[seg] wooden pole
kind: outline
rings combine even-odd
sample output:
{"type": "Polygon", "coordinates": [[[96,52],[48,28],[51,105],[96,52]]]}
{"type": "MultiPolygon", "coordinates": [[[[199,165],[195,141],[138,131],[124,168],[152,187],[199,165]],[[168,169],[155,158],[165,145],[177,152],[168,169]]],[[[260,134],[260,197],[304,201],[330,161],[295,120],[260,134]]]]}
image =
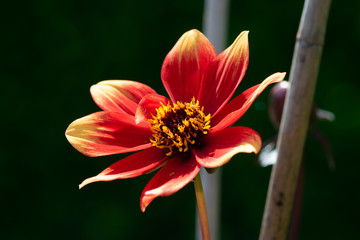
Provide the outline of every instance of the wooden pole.
{"type": "Polygon", "coordinates": [[[320,62],[324,40],[327,20],[330,7],[331,0],[305,0],[296,42],[289,79],[290,81],[290,87],[287,94],[279,132],[279,136],[277,144],[278,156],[277,162],[273,167],[267,197],[260,235],[260,240],[286,240],[288,233],[289,224],[291,217],[291,212],[293,208],[294,195],[298,178],[299,171],[301,164],[303,149],[308,127],[309,120],[320,62]]]}
{"type": "MultiPolygon", "coordinates": [[[[213,45],[218,54],[223,51],[226,45],[226,41],[228,21],[228,10],[229,0],[205,0],[204,6],[203,29],[205,35],[213,45]]],[[[219,168],[212,174],[208,174],[204,168],[201,168],[200,173],[203,185],[203,188],[205,196],[210,233],[211,240],[215,240],[219,239],[220,231],[219,227],[220,223],[221,179],[221,168],[219,168]]],[[[196,227],[196,239],[201,240],[201,233],[199,219],[197,216],[196,227]]]]}

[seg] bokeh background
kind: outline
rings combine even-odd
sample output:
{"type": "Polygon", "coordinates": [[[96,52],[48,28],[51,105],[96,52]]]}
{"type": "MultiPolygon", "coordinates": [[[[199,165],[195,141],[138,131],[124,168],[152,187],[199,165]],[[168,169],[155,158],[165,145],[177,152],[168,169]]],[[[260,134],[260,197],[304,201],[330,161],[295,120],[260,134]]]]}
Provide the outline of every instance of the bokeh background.
{"type": "MultiPolygon", "coordinates": [[[[120,1],[49,0],[6,1],[1,4],[1,33],[0,44],[2,61],[0,75],[2,90],[0,96],[2,102],[0,167],[1,211],[0,239],[84,239],[88,240],[111,239],[194,239],[195,196],[191,183],[172,197],[156,199],[143,214],[139,207],[139,197],[151,174],[134,179],[92,184],[79,191],[77,186],[84,179],[94,175],[125,155],[96,158],[85,157],[72,148],[64,136],[65,129],[73,120],[99,110],[91,98],[89,91],[91,85],[106,79],[128,79],[142,82],[165,94],[160,77],[162,61],[179,37],[186,31],[193,28],[202,29],[203,1],[127,0],[120,1]]],[[[317,127],[330,139],[336,163],[336,171],[329,171],[324,153],[318,142],[309,137],[305,150],[305,190],[300,239],[360,239],[359,179],[360,91],[359,66],[360,43],[360,1],[347,1],[333,0],[315,98],[318,106],[336,113],[335,122],[320,122],[317,127]]],[[[233,0],[230,4],[228,46],[242,30],[250,30],[250,64],[246,75],[239,87],[239,92],[262,81],[266,76],[279,71],[289,72],[303,1],[243,1],[233,0]]],[[[258,239],[259,232],[271,168],[260,168],[253,154],[239,154],[223,167],[223,178],[221,224],[221,239],[258,239]]],[[[249,111],[237,124],[248,126],[258,131],[265,141],[276,134],[267,116],[268,88],[258,99],[249,111]]]]}

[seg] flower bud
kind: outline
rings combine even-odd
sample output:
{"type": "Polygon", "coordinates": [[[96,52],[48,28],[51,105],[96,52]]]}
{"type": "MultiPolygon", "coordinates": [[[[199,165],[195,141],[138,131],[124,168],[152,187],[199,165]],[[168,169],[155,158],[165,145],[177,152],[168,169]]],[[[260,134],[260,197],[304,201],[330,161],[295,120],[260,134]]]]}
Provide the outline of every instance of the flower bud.
{"type": "MultiPolygon", "coordinates": [[[[274,127],[278,130],[280,126],[281,118],[287,91],[290,85],[288,81],[282,81],[282,82],[275,84],[270,93],[269,98],[269,104],[268,111],[269,117],[274,127]]],[[[321,109],[317,108],[316,104],[313,105],[310,116],[309,129],[310,130],[314,128],[318,120],[334,121],[335,115],[328,111],[321,109]]]]}
{"type": "Polygon", "coordinates": [[[279,129],[281,120],[282,113],[286,96],[286,93],[289,86],[289,82],[285,81],[282,81],[282,82],[275,84],[273,88],[271,90],[269,97],[269,102],[268,113],[271,121],[273,125],[276,129],[279,129]]]}
{"type": "MultiPolygon", "coordinates": [[[[336,116],[331,112],[318,108],[315,102],[312,107],[310,115],[308,131],[308,135],[314,138],[320,143],[323,148],[325,153],[328,160],[328,165],[330,169],[335,169],[335,164],[330,144],[327,138],[317,129],[316,124],[319,120],[334,121],[336,116]]],[[[269,117],[274,127],[279,131],[282,114],[283,109],[287,91],[290,85],[290,83],[286,81],[282,81],[274,85],[274,86],[271,90],[269,97],[269,104],[268,111],[269,117]]],[[[276,146],[275,141],[276,143],[277,136],[265,142],[261,151],[259,155],[259,161],[262,166],[272,165],[276,162],[277,154],[276,146]]]]}

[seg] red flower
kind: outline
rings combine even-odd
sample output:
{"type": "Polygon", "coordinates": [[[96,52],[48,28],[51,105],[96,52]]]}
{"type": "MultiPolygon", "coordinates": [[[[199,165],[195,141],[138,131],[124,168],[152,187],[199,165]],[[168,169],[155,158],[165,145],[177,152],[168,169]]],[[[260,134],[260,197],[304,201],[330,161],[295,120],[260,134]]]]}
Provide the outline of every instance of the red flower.
{"type": "Polygon", "coordinates": [[[246,71],[249,57],[248,32],[242,32],[230,47],[218,55],[211,44],[203,34],[196,30],[191,30],[184,34],[165,58],[161,73],[162,81],[171,99],[159,95],[151,88],[138,82],[119,80],[103,81],[91,87],[91,93],[95,102],[103,111],[97,112],[76,120],[66,129],[66,137],[73,146],[82,153],[90,157],[139,151],[113,164],[96,176],[87,179],[80,184],[80,188],[90,183],[98,181],[109,181],[134,177],[160,169],[145,187],[140,197],[140,205],[142,212],[157,196],[167,196],[176,192],[194,179],[201,167],[216,168],[228,162],[234,154],[241,152],[258,152],[261,146],[261,137],[253,130],[247,127],[231,126],[242,116],[265,87],[272,83],[281,81],[286,73],[276,73],[265,79],[262,83],[252,87],[229,102],[246,71]]]}

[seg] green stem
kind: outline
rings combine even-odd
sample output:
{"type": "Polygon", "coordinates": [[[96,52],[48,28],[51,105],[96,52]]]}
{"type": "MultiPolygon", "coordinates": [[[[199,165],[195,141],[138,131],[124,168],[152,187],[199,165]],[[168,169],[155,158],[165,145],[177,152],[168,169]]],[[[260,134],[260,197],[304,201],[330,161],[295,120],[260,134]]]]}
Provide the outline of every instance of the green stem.
{"type": "Polygon", "coordinates": [[[196,196],[200,223],[202,235],[202,240],[210,240],[210,234],[209,230],[207,214],[205,201],[204,194],[201,181],[200,173],[198,173],[194,180],[194,183],[196,196]]]}

